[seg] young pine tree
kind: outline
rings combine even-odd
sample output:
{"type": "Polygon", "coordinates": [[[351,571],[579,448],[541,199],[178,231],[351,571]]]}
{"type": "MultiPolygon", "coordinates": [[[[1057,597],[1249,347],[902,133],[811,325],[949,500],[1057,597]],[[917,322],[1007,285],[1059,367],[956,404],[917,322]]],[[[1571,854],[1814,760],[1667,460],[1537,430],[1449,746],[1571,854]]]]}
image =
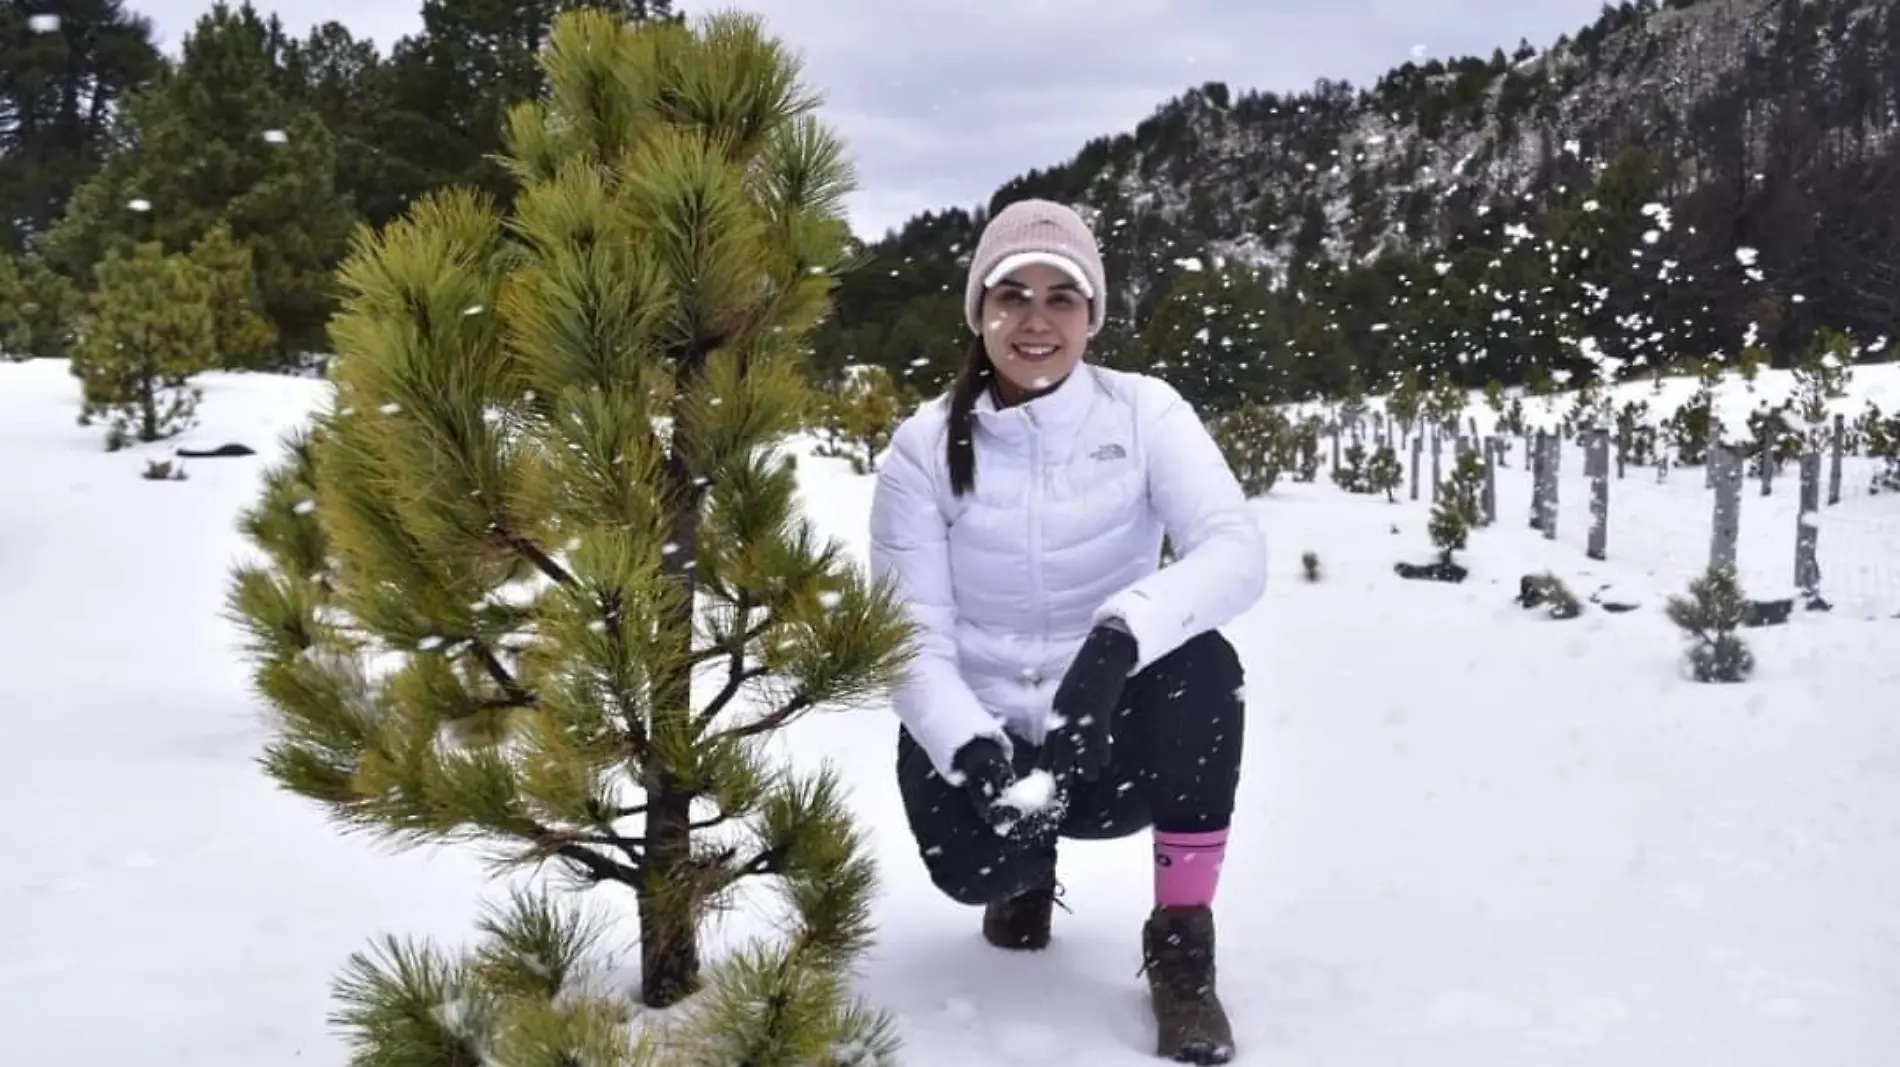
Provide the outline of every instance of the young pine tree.
{"type": "Polygon", "coordinates": [[[1461,451],[1450,475],[1442,485],[1428,521],[1428,532],[1434,545],[1439,548],[1443,562],[1450,562],[1454,552],[1466,549],[1470,531],[1479,525],[1482,518],[1481,495],[1484,476],[1483,462],[1477,450],[1468,449],[1461,451]]]}
{"type": "Polygon", "coordinates": [[[1249,401],[1220,416],[1214,423],[1213,436],[1247,496],[1257,497],[1269,494],[1287,467],[1294,444],[1292,427],[1286,416],[1267,405],[1249,401]]]}
{"type": "Polygon", "coordinates": [[[220,221],[193,245],[189,253],[191,260],[203,270],[209,291],[207,301],[213,326],[209,339],[218,367],[229,370],[259,369],[266,365],[278,346],[278,330],[265,315],[255,273],[252,250],[234,240],[228,225],[220,221]]]}
{"type": "Polygon", "coordinates": [[[89,298],[70,280],[56,273],[36,254],[16,259],[0,258],[0,359],[61,358],[70,356],[89,298]]]}
{"type": "MultiPolygon", "coordinates": [[[[850,174],[787,55],[747,17],[631,26],[592,10],[560,17],[544,54],[548,93],[510,113],[508,163],[522,187],[507,218],[474,190],[437,191],[379,233],[361,233],[340,274],[335,406],[296,442],[245,525],[272,563],[238,570],[231,595],[277,724],[265,766],[283,787],[327,805],[339,822],[403,843],[482,841],[501,867],[550,863],[634,906],[640,935],[641,1001],[658,1008],[694,998],[665,1063],[883,1063],[891,1048],[884,1019],[849,1002],[847,964],[868,943],[875,872],[829,771],[802,777],[769,762],[761,745],[800,715],[879,693],[901,670],[909,632],[900,605],[796,515],[794,470],[774,450],[810,408],[799,368],[807,332],[825,311],[848,233],[839,208],[850,174]],[[698,928],[705,913],[754,876],[773,876],[795,921],[781,943],[753,947],[703,977],[698,928]]],[[[553,904],[529,900],[491,921],[491,945],[457,964],[418,948],[359,958],[340,992],[366,1062],[465,1063],[451,1054],[405,1060],[390,1049],[487,1047],[534,1021],[554,1049],[507,1063],[626,1062],[586,1053],[617,1018],[578,969],[578,925],[553,904]],[[482,1010],[415,1010],[450,999],[482,1010]]]]}
{"type": "Polygon", "coordinates": [[[1741,682],[1753,674],[1754,657],[1738,632],[1746,620],[1749,606],[1733,567],[1716,564],[1691,583],[1687,595],[1670,597],[1665,606],[1667,617],[1681,629],[1690,643],[1687,656],[1693,677],[1700,682],[1741,682]]]}
{"type": "Polygon", "coordinates": [[[889,371],[881,365],[869,364],[847,368],[843,387],[830,393],[819,403],[820,429],[825,440],[818,454],[847,459],[855,473],[862,475],[872,471],[877,455],[887,447],[904,413],[904,401],[889,371]]]}
{"type": "Polygon", "coordinates": [[[73,356],[72,369],[83,385],[82,424],[104,416],[108,425],[107,448],[115,451],[134,441],[151,442],[180,433],[193,423],[200,391],[190,379],[213,364],[213,351],[209,337],[213,324],[207,301],[210,292],[204,272],[184,256],[166,255],[157,243],[143,243],[128,252],[116,248],[96,267],[97,286],[73,356]]]}
{"type": "Polygon", "coordinates": [[[1403,484],[1404,469],[1393,446],[1389,442],[1378,445],[1367,465],[1364,476],[1364,484],[1369,492],[1384,492],[1389,503],[1396,502],[1395,491],[1403,484]]]}

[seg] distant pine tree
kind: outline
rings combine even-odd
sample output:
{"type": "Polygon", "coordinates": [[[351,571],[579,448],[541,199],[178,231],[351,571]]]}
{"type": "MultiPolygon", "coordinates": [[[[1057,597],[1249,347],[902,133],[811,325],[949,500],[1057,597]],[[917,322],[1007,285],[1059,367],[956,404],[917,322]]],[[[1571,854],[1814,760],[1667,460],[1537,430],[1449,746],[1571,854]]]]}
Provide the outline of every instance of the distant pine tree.
{"type": "Polygon", "coordinates": [[[825,395],[819,404],[819,431],[825,439],[817,454],[848,459],[855,474],[869,474],[874,468],[877,456],[886,449],[897,426],[905,413],[904,398],[887,370],[879,365],[859,365],[847,369],[842,386],[825,395]]]}
{"type": "Polygon", "coordinates": [[[1668,618],[1683,630],[1690,643],[1687,655],[1692,675],[1699,682],[1741,682],[1751,675],[1754,667],[1753,655],[1738,632],[1747,618],[1748,602],[1740,587],[1734,567],[1714,565],[1692,582],[1686,595],[1670,597],[1665,608],[1668,618]]]}
{"type": "Polygon", "coordinates": [[[1474,449],[1461,450],[1449,476],[1441,486],[1428,523],[1429,534],[1434,545],[1440,550],[1442,561],[1451,562],[1454,552],[1467,548],[1470,531],[1479,525],[1482,517],[1481,492],[1484,479],[1484,467],[1479,452],[1474,449]]]}
{"type": "Polygon", "coordinates": [[[93,263],[115,246],[145,241],[159,241],[167,252],[185,253],[221,224],[250,254],[261,307],[277,335],[273,366],[291,366],[305,353],[327,350],[326,324],[334,308],[332,269],[345,251],[356,214],[347,196],[335,187],[335,140],[313,109],[297,100],[283,83],[281,35],[252,8],[218,5],[200,19],[183,43],[181,62],[162,82],[129,102],[121,119],[123,137],[139,149],[112,155],[74,194],[61,221],[47,232],[42,243],[49,261],[70,278],[84,279],[93,263]]]}
{"type": "Polygon", "coordinates": [[[260,369],[267,365],[278,346],[278,331],[265,314],[251,250],[235,241],[227,224],[219,222],[193,244],[189,257],[203,272],[208,288],[207,303],[213,322],[208,341],[219,367],[231,370],[260,369]]]}
{"type": "Polygon", "coordinates": [[[193,424],[201,391],[191,379],[212,365],[210,287],[204,272],[184,256],[166,255],[157,243],[144,243],[128,252],[115,248],[97,268],[98,286],[80,330],[81,339],[73,354],[72,369],[83,385],[82,424],[106,419],[108,450],[118,450],[133,442],[151,442],[178,434],[193,424]]]}

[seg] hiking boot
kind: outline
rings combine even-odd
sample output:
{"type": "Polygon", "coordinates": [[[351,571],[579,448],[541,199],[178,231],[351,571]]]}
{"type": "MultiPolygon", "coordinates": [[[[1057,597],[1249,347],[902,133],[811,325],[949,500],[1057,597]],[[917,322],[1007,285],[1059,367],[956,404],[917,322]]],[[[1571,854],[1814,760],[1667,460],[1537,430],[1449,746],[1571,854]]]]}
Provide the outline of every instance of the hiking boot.
{"type": "Polygon", "coordinates": [[[1047,947],[1051,938],[1052,909],[1059,903],[1060,886],[1053,882],[1034,888],[1017,895],[985,906],[982,929],[985,939],[995,947],[1014,950],[1039,950],[1047,947]]]}
{"type": "Polygon", "coordinates": [[[1228,1063],[1234,1056],[1234,1045],[1230,1023],[1216,992],[1215,935],[1212,911],[1206,907],[1171,908],[1155,907],[1143,929],[1143,970],[1149,981],[1152,1007],[1157,1026],[1157,1055],[1178,1062],[1207,1065],[1228,1063]]]}

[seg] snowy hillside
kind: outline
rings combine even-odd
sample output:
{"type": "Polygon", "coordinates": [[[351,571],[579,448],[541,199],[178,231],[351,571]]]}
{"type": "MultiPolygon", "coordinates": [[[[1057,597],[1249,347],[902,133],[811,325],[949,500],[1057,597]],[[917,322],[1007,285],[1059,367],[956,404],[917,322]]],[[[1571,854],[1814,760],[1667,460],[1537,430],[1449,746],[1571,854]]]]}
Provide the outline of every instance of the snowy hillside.
{"type": "MultiPolygon", "coordinates": [[[[1257,503],[1274,552],[1266,601],[1229,630],[1250,669],[1247,772],[1219,904],[1221,979],[1245,1065],[1871,1067],[1900,1045],[1893,976],[1900,973],[1900,715],[1900,494],[1868,495],[1862,460],[1822,519],[1821,559],[1840,609],[1745,633],[1759,665],[1748,683],[1700,686],[1683,678],[1681,637],[1661,609],[1706,560],[1709,494],[1693,469],[1618,482],[1609,559],[1587,560],[1575,511],[1552,541],[1525,527],[1531,481],[1517,458],[1498,478],[1500,523],[1474,533],[1463,585],[1398,580],[1394,562],[1430,559],[1426,504],[1283,480],[1257,503]],[[1513,604],[1520,577],[1549,569],[1583,597],[1607,584],[1638,609],[1558,621],[1513,604]],[[1302,580],[1305,551],[1319,555],[1320,581],[1302,580]]],[[[465,941],[482,899],[499,893],[464,852],[391,854],[327,826],[316,807],[275,789],[255,765],[266,736],[221,608],[229,567],[245,553],[234,526],[281,434],[321,400],[321,383],[264,376],[210,376],[194,447],[243,441],[262,456],[187,461],[183,482],[139,477],[171,444],[106,454],[97,431],[76,427],[77,384],[61,362],[0,363],[0,673],[11,762],[1,779],[0,1010],[10,1061],[44,1067],[342,1065],[346,1050],[326,1025],[330,983],[347,955],[386,931],[465,941]]],[[[1132,1067],[1156,1062],[1137,966],[1151,879],[1146,839],[1068,845],[1055,946],[1028,959],[987,948],[974,913],[935,895],[906,836],[891,771],[896,719],[875,713],[809,720],[789,740],[796,759],[837,761],[868,824],[883,871],[879,942],[862,975],[862,990],[900,1018],[907,1064],[1132,1067]]],[[[871,484],[838,461],[806,458],[800,465],[813,518],[860,554],[871,484]]],[[[1760,596],[1786,580],[1793,490],[1744,500],[1744,581],[1760,596]]],[[[1848,403],[1900,404],[1900,377],[1873,367],[1848,403]]],[[[1566,482],[1564,506],[1582,511],[1586,494],[1566,482]]]]}

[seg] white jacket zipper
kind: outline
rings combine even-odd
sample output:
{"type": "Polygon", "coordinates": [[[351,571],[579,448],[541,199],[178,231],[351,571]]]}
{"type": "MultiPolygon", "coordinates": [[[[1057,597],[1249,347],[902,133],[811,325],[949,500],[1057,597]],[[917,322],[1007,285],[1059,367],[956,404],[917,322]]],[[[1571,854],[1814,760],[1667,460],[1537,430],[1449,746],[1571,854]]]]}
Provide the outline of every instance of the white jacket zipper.
{"type": "MultiPolygon", "coordinates": [[[[1043,459],[1043,443],[1040,427],[1032,410],[1025,406],[1023,413],[1028,425],[1030,442],[1029,503],[1027,508],[1029,560],[1032,612],[1038,628],[1032,640],[1032,662],[1036,664],[1025,681],[1030,690],[1030,706],[1039,708],[1041,704],[1038,694],[1043,680],[1040,665],[1047,657],[1049,623],[1043,571],[1044,548],[1043,535],[1045,473],[1043,459]]],[[[1039,744],[1044,732],[1044,724],[1039,720],[1030,727],[1039,744]]]]}

